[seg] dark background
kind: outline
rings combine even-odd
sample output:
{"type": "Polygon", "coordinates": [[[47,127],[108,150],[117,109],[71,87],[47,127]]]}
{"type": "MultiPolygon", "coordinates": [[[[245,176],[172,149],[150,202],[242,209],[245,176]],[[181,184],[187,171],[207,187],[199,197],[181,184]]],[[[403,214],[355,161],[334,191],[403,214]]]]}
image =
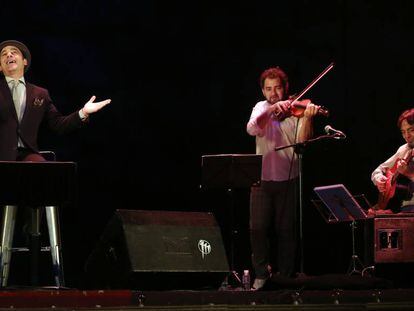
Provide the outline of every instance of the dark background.
{"type": "MultiPolygon", "coordinates": [[[[32,66],[26,77],[30,82],[48,88],[57,107],[63,114],[78,110],[94,94],[99,101],[110,97],[113,102],[91,118],[91,122],[86,128],[64,137],[58,137],[45,132],[41,139],[42,149],[55,149],[59,160],[75,161],[78,165],[79,191],[77,206],[62,211],[62,228],[67,286],[82,287],[83,264],[116,209],[131,209],[201,211],[213,211],[224,232],[228,229],[228,198],[225,190],[200,189],[202,154],[255,153],[254,139],[246,133],[245,126],[255,103],[262,99],[258,79],[261,72],[269,66],[281,66],[289,75],[292,94],[299,92],[333,61],[336,66],[307,93],[306,97],[330,110],[330,118],[317,120],[316,132],[320,134],[327,123],[347,134],[347,140],[321,142],[309,146],[304,155],[304,221],[305,273],[318,274],[346,271],[351,253],[351,236],[348,224],[327,225],[311,203],[313,187],[342,183],[354,194],[364,194],[374,204],[377,193],[370,180],[370,173],[403,143],[396,121],[402,111],[413,106],[412,88],[414,63],[410,46],[414,33],[411,14],[413,6],[409,1],[380,2],[376,1],[257,1],[248,3],[220,1],[62,1],[46,0],[3,4],[0,14],[3,26],[0,40],[15,39],[25,42],[32,54],[32,66]]],[[[235,190],[236,222],[239,233],[236,239],[235,269],[240,270],[250,266],[248,231],[248,189],[235,190]]],[[[364,247],[362,239],[357,241],[359,247],[364,247]]]]}

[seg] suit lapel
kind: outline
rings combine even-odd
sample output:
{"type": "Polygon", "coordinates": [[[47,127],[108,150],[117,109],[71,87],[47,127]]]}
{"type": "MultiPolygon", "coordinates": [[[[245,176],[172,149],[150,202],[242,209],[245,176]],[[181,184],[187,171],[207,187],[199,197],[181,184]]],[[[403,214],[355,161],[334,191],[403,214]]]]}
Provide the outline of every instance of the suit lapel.
{"type": "Polygon", "coordinates": [[[31,103],[33,103],[34,93],[34,89],[32,84],[26,83],[26,100],[24,112],[21,122],[23,123],[26,117],[29,113],[29,111],[32,107],[31,103]]]}
{"type": "Polygon", "coordinates": [[[5,105],[8,109],[8,110],[12,112],[14,118],[18,121],[18,119],[14,104],[13,100],[12,95],[7,82],[5,78],[3,78],[0,82],[0,89],[5,99],[5,105]]]}

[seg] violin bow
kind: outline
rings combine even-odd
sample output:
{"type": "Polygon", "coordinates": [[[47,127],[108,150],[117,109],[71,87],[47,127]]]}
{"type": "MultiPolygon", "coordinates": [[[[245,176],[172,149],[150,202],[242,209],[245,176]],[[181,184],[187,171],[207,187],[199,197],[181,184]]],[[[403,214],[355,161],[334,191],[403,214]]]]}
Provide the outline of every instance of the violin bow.
{"type": "Polygon", "coordinates": [[[306,87],[302,90],[299,94],[290,104],[291,105],[295,103],[297,101],[309,90],[324,76],[334,67],[334,62],[332,62],[306,87]]]}

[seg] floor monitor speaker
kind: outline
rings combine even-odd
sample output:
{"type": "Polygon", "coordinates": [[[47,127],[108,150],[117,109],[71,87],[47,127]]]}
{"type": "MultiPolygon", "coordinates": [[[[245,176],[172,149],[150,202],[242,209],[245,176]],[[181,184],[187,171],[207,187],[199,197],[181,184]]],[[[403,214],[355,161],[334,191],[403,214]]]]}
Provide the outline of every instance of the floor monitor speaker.
{"type": "Polygon", "coordinates": [[[127,288],[147,290],[181,289],[218,288],[229,272],[229,268],[220,230],[212,213],[193,212],[125,210],[118,209],[115,213],[103,233],[95,248],[90,255],[86,263],[85,268],[89,286],[97,288],[127,288]]]}

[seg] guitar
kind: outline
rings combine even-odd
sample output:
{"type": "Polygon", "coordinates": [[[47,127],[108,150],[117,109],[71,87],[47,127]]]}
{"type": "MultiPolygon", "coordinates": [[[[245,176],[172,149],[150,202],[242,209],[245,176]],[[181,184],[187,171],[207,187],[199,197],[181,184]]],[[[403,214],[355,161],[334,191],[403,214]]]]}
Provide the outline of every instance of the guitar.
{"type": "MultiPolygon", "coordinates": [[[[385,185],[385,191],[379,193],[378,201],[375,207],[376,210],[385,210],[390,200],[395,194],[397,183],[397,179],[400,174],[397,168],[398,164],[401,159],[397,159],[392,167],[387,170],[385,174],[387,181],[385,185]]],[[[414,149],[411,149],[403,159],[407,164],[410,162],[414,155],[414,149]]]]}

